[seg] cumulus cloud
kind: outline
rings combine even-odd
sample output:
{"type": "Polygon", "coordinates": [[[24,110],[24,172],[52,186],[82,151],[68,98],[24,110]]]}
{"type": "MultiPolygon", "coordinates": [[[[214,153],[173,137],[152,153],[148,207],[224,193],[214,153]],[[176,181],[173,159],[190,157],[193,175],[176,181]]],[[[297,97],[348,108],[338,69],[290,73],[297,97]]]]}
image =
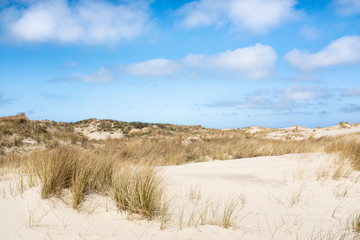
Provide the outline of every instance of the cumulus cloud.
{"type": "Polygon", "coordinates": [[[329,98],[330,96],[329,90],[325,88],[322,88],[314,86],[305,87],[299,86],[291,86],[283,91],[283,97],[287,99],[300,100],[317,100],[329,98]]]}
{"type": "Polygon", "coordinates": [[[218,0],[198,0],[186,4],[179,9],[178,12],[182,17],[182,23],[185,27],[192,28],[203,26],[217,26],[226,24],[230,24],[235,28],[248,30],[254,33],[263,33],[282,24],[284,22],[297,17],[302,13],[294,9],[297,2],[296,0],[230,0],[226,1],[218,0]]]}
{"type": "Polygon", "coordinates": [[[120,67],[127,75],[146,77],[158,77],[169,76],[180,72],[181,71],[194,71],[201,74],[215,74],[227,77],[239,79],[257,79],[269,77],[273,74],[277,59],[277,55],[273,48],[269,46],[260,44],[256,44],[256,45],[244,48],[240,48],[223,52],[213,55],[193,54],[189,54],[182,59],[177,60],[159,59],[155,59],[120,67]]]}
{"type": "Polygon", "coordinates": [[[359,14],[360,12],[360,1],[358,0],[334,0],[334,6],[336,7],[336,11],[341,15],[352,15],[359,14]]]}
{"type": "Polygon", "coordinates": [[[176,61],[158,58],[160,59],[153,59],[138,63],[127,65],[129,66],[123,67],[123,68],[126,74],[139,77],[164,77],[173,74],[179,70],[181,66],[180,65],[177,61],[176,61]]]}
{"type": "Polygon", "coordinates": [[[323,68],[334,66],[344,65],[349,64],[354,64],[360,62],[360,36],[346,36],[332,42],[326,47],[322,50],[316,53],[309,53],[311,52],[295,49],[294,49],[286,54],[283,58],[287,61],[294,67],[302,71],[307,72],[323,68]]]}
{"type": "Polygon", "coordinates": [[[115,4],[104,1],[81,1],[71,4],[64,0],[44,0],[40,1],[34,1],[25,7],[10,7],[6,8],[1,12],[2,18],[2,24],[8,37],[21,41],[38,42],[81,43],[93,44],[97,44],[117,42],[130,39],[137,37],[149,28],[149,21],[147,11],[147,3],[139,0],[128,4],[115,4]]]}
{"type": "Polygon", "coordinates": [[[80,81],[90,83],[106,83],[114,80],[114,76],[112,72],[106,69],[102,68],[97,71],[89,74],[74,73],[68,77],[59,79],[56,80],[67,81],[80,81]]]}
{"type": "Polygon", "coordinates": [[[268,77],[273,73],[277,59],[277,55],[273,48],[269,46],[260,44],[255,44],[257,45],[244,48],[239,48],[232,51],[228,51],[209,56],[210,55],[190,54],[188,55],[182,60],[185,65],[195,69],[203,69],[209,71],[213,70],[214,71],[221,74],[228,74],[243,78],[252,79],[256,79],[268,77]]]}
{"type": "MultiPolygon", "coordinates": [[[[230,50],[213,55],[193,54],[187,54],[184,58],[175,60],[160,58],[152,59],[141,62],[125,65],[119,65],[117,69],[110,68],[102,68],[95,72],[90,74],[83,74],[75,73],[66,78],[56,79],[59,80],[93,82],[100,82],[104,83],[109,82],[115,79],[114,75],[117,74],[124,77],[128,76],[132,77],[147,78],[181,78],[185,76],[190,76],[194,73],[199,77],[217,77],[240,80],[250,80],[261,79],[273,76],[278,54],[270,46],[259,44],[256,45],[244,48],[239,48],[234,50],[230,50]]],[[[70,67],[76,67],[77,63],[69,62],[70,67]]]]}

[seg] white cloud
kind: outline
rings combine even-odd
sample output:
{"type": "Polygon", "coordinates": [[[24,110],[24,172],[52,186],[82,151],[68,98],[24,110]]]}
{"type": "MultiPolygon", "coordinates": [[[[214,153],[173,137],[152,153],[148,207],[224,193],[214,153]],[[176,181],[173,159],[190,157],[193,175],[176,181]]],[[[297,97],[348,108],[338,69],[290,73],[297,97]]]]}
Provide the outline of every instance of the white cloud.
{"type": "Polygon", "coordinates": [[[254,79],[264,78],[272,75],[277,59],[276,53],[272,47],[260,44],[255,44],[257,45],[244,48],[239,48],[232,51],[227,51],[210,56],[206,55],[198,55],[190,54],[185,57],[183,61],[185,65],[195,69],[213,71],[221,75],[227,75],[239,78],[254,79]]]}
{"type": "Polygon", "coordinates": [[[317,87],[313,86],[307,87],[296,86],[292,86],[284,90],[283,95],[284,99],[301,100],[314,100],[325,99],[329,97],[330,95],[327,89],[317,87]]]}
{"type": "Polygon", "coordinates": [[[201,74],[216,74],[222,76],[239,79],[257,79],[269,77],[273,74],[277,57],[276,53],[272,47],[260,44],[255,44],[257,45],[244,48],[240,48],[230,51],[222,52],[214,55],[188,54],[185,58],[178,60],[158,59],[154,59],[138,63],[131,64],[121,68],[127,75],[146,77],[152,77],[169,76],[180,72],[181,71],[194,71],[201,74]]]}
{"type": "Polygon", "coordinates": [[[78,43],[97,44],[122,41],[134,38],[146,31],[149,26],[147,10],[147,4],[140,0],[130,4],[121,4],[117,5],[104,1],[82,1],[70,5],[66,0],[45,0],[41,1],[36,1],[24,8],[18,8],[12,7],[4,9],[0,14],[8,17],[1,19],[9,36],[21,41],[38,42],[47,42],[51,41],[65,43],[70,43],[74,42],[78,43]]]}
{"type": "Polygon", "coordinates": [[[284,95],[286,98],[293,99],[306,99],[304,100],[312,99],[314,96],[314,92],[312,91],[306,90],[301,88],[297,89],[289,88],[285,90],[284,95]]]}
{"type": "Polygon", "coordinates": [[[71,81],[79,81],[91,83],[106,83],[114,80],[114,77],[111,71],[110,71],[106,69],[102,68],[97,71],[93,73],[89,74],[85,74],[75,73],[68,77],[64,79],[60,79],[62,80],[71,81]]]}
{"type": "Polygon", "coordinates": [[[128,65],[128,66],[122,68],[124,69],[126,74],[134,76],[143,77],[149,76],[150,77],[161,77],[168,76],[175,73],[176,72],[180,69],[180,64],[177,62],[172,60],[162,59],[154,59],[142,62],[128,65]]]}
{"type": "Polygon", "coordinates": [[[184,17],[184,18],[182,23],[187,27],[192,28],[200,26],[205,26],[218,25],[226,22],[227,20],[225,16],[224,17],[224,12],[226,12],[228,8],[228,3],[223,2],[218,0],[201,0],[199,1],[194,1],[186,4],[178,10],[178,13],[184,17]]]}
{"type": "Polygon", "coordinates": [[[282,24],[284,22],[296,18],[301,15],[301,12],[293,9],[297,2],[294,0],[230,0],[226,1],[218,0],[198,0],[186,4],[178,10],[178,13],[183,16],[182,23],[185,26],[189,28],[194,28],[200,26],[222,25],[228,23],[229,23],[235,28],[249,30],[254,33],[263,33],[282,24]]]}
{"type": "Polygon", "coordinates": [[[343,15],[352,15],[359,14],[360,12],[360,1],[358,0],[334,0],[334,6],[336,7],[336,11],[340,14],[343,15]]]}
{"type": "MultiPolygon", "coordinates": [[[[190,54],[181,59],[174,60],[159,58],[131,64],[127,65],[120,65],[115,73],[120,75],[144,78],[156,78],[160,77],[165,78],[182,78],[185,74],[194,73],[198,76],[207,77],[212,76],[230,79],[237,79],[241,80],[248,79],[258,79],[270,77],[274,74],[275,65],[277,60],[277,55],[273,48],[269,46],[260,44],[244,48],[239,48],[232,51],[227,51],[212,55],[190,54]]],[[[110,69],[103,68],[91,74],[82,74],[76,73],[64,78],[58,80],[92,82],[96,82],[105,83],[114,80],[114,71],[110,69]]],[[[77,63],[70,62],[68,64],[77,66],[77,63]]]]}
{"type": "Polygon", "coordinates": [[[316,53],[310,53],[306,51],[295,49],[287,53],[283,58],[290,63],[294,67],[302,71],[306,72],[316,70],[322,68],[328,67],[348,64],[352,64],[360,62],[360,36],[345,36],[330,43],[327,47],[320,51],[316,53]]]}

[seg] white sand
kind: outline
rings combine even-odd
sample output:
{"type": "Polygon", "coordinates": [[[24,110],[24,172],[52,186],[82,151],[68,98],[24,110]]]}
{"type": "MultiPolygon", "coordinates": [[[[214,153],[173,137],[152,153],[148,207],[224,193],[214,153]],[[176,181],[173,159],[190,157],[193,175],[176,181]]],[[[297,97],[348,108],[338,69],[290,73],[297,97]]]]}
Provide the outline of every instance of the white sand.
{"type": "Polygon", "coordinates": [[[118,129],[115,131],[111,132],[107,131],[103,131],[103,130],[99,128],[99,126],[101,122],[100,120],[94,120],[89,124],[84,124],[79,127],[75,128],[75,132],[81,133],[85,136],[92,140],[104,140],[108,138],[116,139],[121,138],[125,137],[120,129],[118,129]]]}
{"type": "Polygon", "coordinates": [[[267,130],[271,132],[266,133],[267,138],[276,139],[283,139],[281,140],[287,139],[300,140],[305,139],[311,137],[315,138],[326,137],[343,136],[353,134],[360,134],[360,125],[355,125],[345,124],[345,126],[343,127],[339,125],[333,126],[326,128],[317,128],[313,129],[296,126],[280,129],[275,129],[267,130]]]}
{"type": "Polygon", "coordinates": [[[173,167],[169,167],[167,174],[171,176],[170,181],[174,192],[181,192],[182,197],[192,185],[199,186],[203,192],[211,193],[211,199],[228,199],[246,194],[246,203],[239,213],[239,223],[236,230],[237,236],[245,234],[243,239],[296,239],[296,234],[301,239],[310,239],[308,234],[313,234],[314,238],[330,231],[337,232],[346,228],[348,217],[360,209],[360,186],[354,182],[359,173],[353,173],[354,181],[350,179],[315,181],[317,169],[327,169],[323,166],[331,164],[333,156],[320,153],[318,154],[296,154],[277,157],[261,157],[257,158],[199,163],[173,167]],[[336,197],[346,190],[346,196],[336,197]],[[296,202],[295,196],[300,193],[299,202],[296,202]]]}
{"type": "Polygon", "coordinates": [[[57,199],[41,200],[38,187],[28,189],[21,196],[8,191],[15,188],[21,182],[9,179],[4,174],[0,183],[0,239],[159,239],[301,239],[338,239],[346,230],[347,239],[353,239],[354,234],[349,226],[352,214],[360,211],[360,186],[357,180],[360,172],[354,172],[348,177],[334,180],[330,177],[316,181],[316,173],[319,169],[331,173],[332,160],[337,156],[320,153],[313,154],[295,154],[276,157],[263,157],[235,160],[196,163],[162,168],[168,185],[167,197],[171,200],[170,210],[172,219],[167,223],[165,230],[161,231],[159,221],[128,220],[126,214],[119,213],[110,199],[94,195],[88,197],[81,212],[73,211],[71,206],[57,199]],[[232,219],[236,224],[225,229],[216,225],[221,219],[224,206],[234,198],[238,204],[232,219]],[[206,215],[206,225],[201,225],[201,216],[206,215]],[[182,231],[179,222],[183,213],[182,231]],[[246,200],[243,205],[240,200],[246,200]]]}

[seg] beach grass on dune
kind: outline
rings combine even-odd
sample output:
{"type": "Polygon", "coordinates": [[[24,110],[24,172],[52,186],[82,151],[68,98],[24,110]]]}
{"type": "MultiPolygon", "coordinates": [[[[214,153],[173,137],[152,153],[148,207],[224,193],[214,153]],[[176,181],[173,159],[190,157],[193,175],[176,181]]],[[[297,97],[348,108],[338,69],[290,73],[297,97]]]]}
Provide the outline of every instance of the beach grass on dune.
{"type": "Polygon", "coordinates": [[[325,149],[327,153],[338,153],[339,155],[339,160],[345,162],[343,161],[348,162],[351,164],[352,168],[359,171],[360,169],[360,141],[358,137],[357,136],[354,136],[350,137],[340,137],[334,138],[334,140],[330,143],[332,144],[327,145],[325,149]]]}
{"type": "Polygon", "coordinates": [[[16,166],[29,176],[37,178],[41,186],[41,197],[44,199],[54,196],[60,197],[66,188],[72,192],[72,205],[74,209],[79,209],[88,194],[94,193],[113,197],[119,210],[139,214],[146,218],[151,219],[154,214],[158,214],[160,206],[160,201],[163,191],[163,183],[161,174],[156,170],[154,166],[144,164],[140,165],[136,165],[119,161],[114,161],[107,159],[100,155],[80,149],[69,147],[60,147],[50,150],[36,151],[27,156],[15,156],[9,155],[6,159],[2,161],[2,166],[16,166]]]}

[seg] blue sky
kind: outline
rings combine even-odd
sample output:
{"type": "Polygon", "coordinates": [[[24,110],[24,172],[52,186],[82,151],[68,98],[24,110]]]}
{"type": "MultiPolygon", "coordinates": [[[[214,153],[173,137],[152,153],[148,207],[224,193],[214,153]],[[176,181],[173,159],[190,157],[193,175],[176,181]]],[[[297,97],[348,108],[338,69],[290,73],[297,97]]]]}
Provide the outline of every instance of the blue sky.
{"type": "Polygon", "coordinates": [[[191,1],[171,0],[96,1],[74,0],[0,0],[0,115],[12,115],[23,111],[32,119],[49,119],[59,121],[76,121],[88,118],[113,119],[124,121],[136,121],[181,124],[197,124],[214,128],[235,128],[256,125],[271,127],[285,127],[293,125],[312,127],[333,125],[341,121],[359,122],[360,110],[360,0],[203,0],[191,1]]]}

